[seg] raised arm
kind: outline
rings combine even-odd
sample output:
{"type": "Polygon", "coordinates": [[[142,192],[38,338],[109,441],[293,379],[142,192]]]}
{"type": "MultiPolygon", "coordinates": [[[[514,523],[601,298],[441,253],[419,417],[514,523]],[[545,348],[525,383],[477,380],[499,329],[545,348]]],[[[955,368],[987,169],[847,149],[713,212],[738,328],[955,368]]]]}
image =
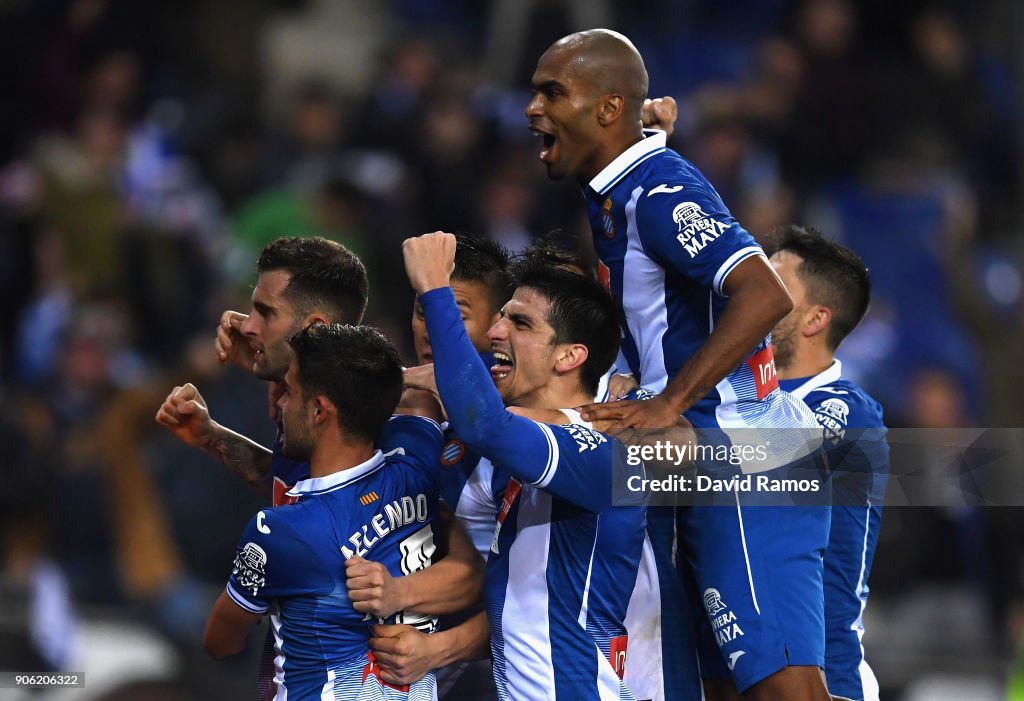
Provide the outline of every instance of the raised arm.
{"type": "Polygon", "coordinates": [[[622,445],[610,442],[604,435],[581,426],[566,428],[541,424],[508,412],[483,363],[468,337],[448,281],[454,262],[455,239],[449,234],[436,233],[406,240],[403,247],[407,272],[423,308],[434,352],[437,388],[452,427],[465,444],[509,471],[521,482],[548,491],[591,511],[598,512],[609,505],[612,497],[613,450],[623,451],[622,445]]]}
{"type": "Polygon", "coordinates": [[[173,389],[159,409],[155,417],[156,422],[167,429],[185,444],[203,450],[234,474],[265,495],[271,495],[272,452],[256,442],[221,425],[211,418],[205,400],[194,385],[187,383],[173,389]]]}

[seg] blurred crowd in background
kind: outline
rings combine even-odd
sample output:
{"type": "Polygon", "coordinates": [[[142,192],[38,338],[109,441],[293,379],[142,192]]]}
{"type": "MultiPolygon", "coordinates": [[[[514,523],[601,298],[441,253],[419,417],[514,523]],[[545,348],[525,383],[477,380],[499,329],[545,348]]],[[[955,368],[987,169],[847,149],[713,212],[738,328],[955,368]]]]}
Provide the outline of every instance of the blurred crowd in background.
{"type": "MultiPolygon", "coordinates": [[[[589,233],[577,184],[548,182],[523,114],[535,61],[551,42],[570,31],[603,25],[627,33],[647,60],[651,96],[672,95],[680,105],[671,145],[701,168],[743,225],[760,239],[787,221],[813,225],[857,250],[871,268],[875,288],[872,312],[840,351],[846,372],[882,401],[890,427],[1021,427],[1024,357],[1023,9],[1017,0],[922,2],[914,0],[389,0],[2,0],[0,4],[0,470],[0,668],[92,671],[94,691],[123,677],[153,679],[103,698],[243,698],[256,679],[253,657],[219,666],[202,659],[198,643],[203,620],[227,575],[240,528],[263,502],[209,459],[162,435],[151,418],[172,386],[192,380],[208,399],[215,419],[270,445],[265,388],[241,372],[216,366],[213,332],[222,309],[247,310],[259,250],[277,236],[317,234],[339,240],[364,258],[372,286],[367,322],[382,328],[413,362],[408,326],[413,296],[401,267],[400,240],[432,230],[480,232],[518,251],[540,235],[589,254],[589,233]]],[[[1020,553],[1024,527],[1019,508],[890,508],[876,562],[865,644],[888,699],[939,699],[927,684],[937,678],[961,698],[997,698],[1024,628],[1020,553]]]]}

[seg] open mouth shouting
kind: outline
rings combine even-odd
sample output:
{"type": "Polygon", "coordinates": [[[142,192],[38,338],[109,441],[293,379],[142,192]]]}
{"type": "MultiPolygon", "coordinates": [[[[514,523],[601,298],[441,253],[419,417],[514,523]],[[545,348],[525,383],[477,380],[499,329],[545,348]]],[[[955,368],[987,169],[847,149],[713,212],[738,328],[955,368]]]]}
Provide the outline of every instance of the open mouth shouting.
{"type": "Polygon", "coordinates": [[[541,130],[534,126],[529,127],[536,136],[541,138],[542,144],[539,157],[542,162],[547,163],[551,160],[555,146],[558,138],[553,134],[541,130]]]}
{"type": "Polygon", "coordinates": [[[514,362],[511,356],[504,352],[500,351],[493,351],[493,354],[495,362],[490,369],[492,379],[497,382],[506,378],[511,373],[514,368],[514,362]]]}

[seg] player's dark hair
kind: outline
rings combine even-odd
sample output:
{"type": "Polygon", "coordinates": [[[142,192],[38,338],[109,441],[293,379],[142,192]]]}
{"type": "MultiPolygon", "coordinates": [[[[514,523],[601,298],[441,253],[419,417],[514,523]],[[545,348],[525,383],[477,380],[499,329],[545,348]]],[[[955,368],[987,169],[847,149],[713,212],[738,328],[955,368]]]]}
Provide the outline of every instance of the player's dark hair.
{"type": "Polygon", "coordinates": [[[601,378],[613,364],[617,355],[621,336],[615,304],[607,291],[595,279],[564,269],[539,256],[524,255],[516,258],[510,265],[509,278],[515,288],[525,287],[538,292],[551,303],[547,321],[554,330],[553,344],[568,343],[580,343],[588,348],[588,358],[580,368],[580,383],[588,394],[595,394],[601,378]]]}
{"type": "Polygon", "coordinates": [[[790,224],[779,227],[772,232],[769,250],[772,254],[779,251],[788,251],[803,258],[796,271],[805,285],[810,302],[828,307],[833,314],[826,341],[830,349],[834,351],[842,341],[859,323],[864,316],[870,303],[871,285],[867,268],[861,258],[852,250],[824,237],[821,232],[813,228],[790,224]]]}
{"type": "Polygon", "coordinates": [[[492,313],[496,314],[510,297],[512,291],[504,274],[510,259],[510,254],[502,245],[486,237],[465,232],[455,232],[456,243],[455,264],[452,279],[458,281],[474,281],[483,284],[488,292],[492,313]]]}
{"type": "Polygon", "coordinates": [[[560,246],[549,239],[539,238],[534,240],[531,244],[521,255],[536,258],[553,266],[579,273],[591,278],[595,277],[593,267],[578,252],[560,246]]]}
{"type": "Polygon", "coordinates": [[[388,421],[399,401],[403,390],[403,367],[397,350],[378,330],[371,327],[334,324],[313,324],[292,336],[288,341],[295,352],[299,381],[306,396],[326,396],[337,409],[340,425],[347,433],[373,441],[388,421]]]}
{"type": "Polygon", "coordinates": [[[284,295],[301,317],[320,310],[328,315],[333,322],[360,324],[366,308],[368,297],[368,279],[364,264],[355,254],[341,244],[322,237],[285,237],[274,240],[264,248],[257,262],[258,273],[281,270],[290,274],[290,280],[284,295]]]}

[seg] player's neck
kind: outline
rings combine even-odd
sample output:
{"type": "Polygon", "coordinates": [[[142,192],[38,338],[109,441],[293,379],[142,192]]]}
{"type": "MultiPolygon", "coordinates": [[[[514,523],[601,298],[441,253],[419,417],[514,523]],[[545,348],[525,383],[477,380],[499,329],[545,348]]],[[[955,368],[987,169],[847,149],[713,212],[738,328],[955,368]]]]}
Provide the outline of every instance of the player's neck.
{"type": "Polygon", "coordinates": [[[593,402],[593,397],[588,395],[578,386],[578,382],[574,380],[571,384],[555,380],[527,396],[521,398],[515,405],[533,409],[558,410],[589,404],[593,402]]]}
{"type": "Polygon", "coordinates": [[[627,133],[610,140],[599,149],[598,154],[591,166],[585,169],[580,178],[582,185],[587,184],[617,158],[634,145],[644,139],[642,129],[634,133],[627,133]]]}
{"type": "Polygon", "coordinates": [[[826,347],[814,345],[796,348],[789,362],[784,365],[777,363],[776,370],[779,378],[785,380],[816,376],[828,369],[834,361],[834,352],[830,351],[826,347]]]}
{"type": "Polygon", "coordinates": [[[342,440],[341,436],[335,433],[330,436],[322,436],[313,452],[310,461],[310,476],[314,478],[326,476],[361,464],[371,459],[375,452],[372,442],[347,443],[342,440]]]}

